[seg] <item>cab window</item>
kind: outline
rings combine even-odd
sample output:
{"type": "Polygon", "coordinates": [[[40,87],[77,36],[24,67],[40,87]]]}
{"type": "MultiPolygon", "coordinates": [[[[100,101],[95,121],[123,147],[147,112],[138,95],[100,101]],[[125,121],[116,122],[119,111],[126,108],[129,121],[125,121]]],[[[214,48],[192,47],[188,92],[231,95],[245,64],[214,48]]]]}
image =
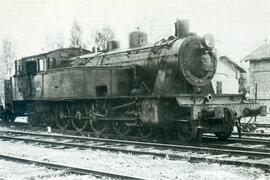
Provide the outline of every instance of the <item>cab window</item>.
{"type": "Polygon", "coordinates": [[[20,75],[22,71],[21,66],[21,61],[20,60],[16,60],[15,63],[15,73],[16,75],[20,75]]]}
{"type": "Polygon", "coordinates": [[[37,67],[36,63],[37,65],[36,61],[28,61],[30,62],[26,62],[26,73],[29,75],[36,75],[37,71],[37,67]]]}

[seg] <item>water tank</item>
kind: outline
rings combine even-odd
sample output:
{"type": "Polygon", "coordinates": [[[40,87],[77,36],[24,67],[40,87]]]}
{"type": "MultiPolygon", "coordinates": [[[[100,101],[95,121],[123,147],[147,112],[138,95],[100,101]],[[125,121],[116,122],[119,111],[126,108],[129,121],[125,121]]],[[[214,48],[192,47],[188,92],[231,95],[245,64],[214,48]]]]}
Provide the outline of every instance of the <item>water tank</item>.
{"type": "Polygon", "coordinates": [[[108,51],[112,51],[117,49],[121,46],[120,45],[119,41],[113,40],[109,41],[107,41],[106,48],[104,48],[108,51]]]}

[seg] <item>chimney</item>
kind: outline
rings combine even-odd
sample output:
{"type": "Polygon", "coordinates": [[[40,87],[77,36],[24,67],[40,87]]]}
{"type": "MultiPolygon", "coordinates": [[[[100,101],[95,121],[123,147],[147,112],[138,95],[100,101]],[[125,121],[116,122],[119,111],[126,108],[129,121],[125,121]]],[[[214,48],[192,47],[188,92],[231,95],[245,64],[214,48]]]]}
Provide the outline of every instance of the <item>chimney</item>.
{"type": "Polygon", "coordinates": [[[178,37],[182,38],[188,36],[189,32],[189,21],[187,20],[177,20],[175,23],[175,36],[178,37]]]}

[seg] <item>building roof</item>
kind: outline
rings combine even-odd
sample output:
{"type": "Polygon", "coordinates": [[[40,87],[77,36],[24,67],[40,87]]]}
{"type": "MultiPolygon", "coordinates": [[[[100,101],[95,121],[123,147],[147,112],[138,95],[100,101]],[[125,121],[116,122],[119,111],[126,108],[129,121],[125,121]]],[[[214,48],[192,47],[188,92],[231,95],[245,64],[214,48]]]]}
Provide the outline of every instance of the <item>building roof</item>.
{"type": "Polygon", "coordinates": [[[230,66],[231,66],[237,69],[237,71],[238,69],[240,73],[246,73],[246,71],[236,63],[231,60],[231,59],[226,56],[221,56],[219,59],[224,62],[230,66]]]}
{"type": "Polygon", "coordinates": [[[264,44],[252,52],[248,55],[243,58],[243,61],[255,60],[259,60],[268,59],[270,58],[270,44],[268,43],[266,43],[264,44]]]}

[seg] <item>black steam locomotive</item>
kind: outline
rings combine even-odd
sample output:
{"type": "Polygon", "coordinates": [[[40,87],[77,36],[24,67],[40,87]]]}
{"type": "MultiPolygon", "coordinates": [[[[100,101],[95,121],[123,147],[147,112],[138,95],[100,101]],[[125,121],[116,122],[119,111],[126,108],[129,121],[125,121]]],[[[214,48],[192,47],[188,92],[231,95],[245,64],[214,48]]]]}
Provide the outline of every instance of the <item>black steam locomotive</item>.
{"type": "Polygon", "coordinates": [[[134,32],[130,34],[130,48],[126,50],[119,50],[117,41],[109,41],[105,51],[96,52],[73,48],[62,49],[34,56],[23,58],[16,61],[16,72],[12,80],[6,82],[6,116],[12,121],[17,116],[27,114],[29,123],[36,124],[56,125],[60,130],[71,126],[78,131],[86,130],[89,125],[94,132],[98,134],[111,130],[124,137],[134,129],[143,137],[150,137],[154,128],[161,128],[169,132],[175,132],[181,141],[187,141],[199,138],[204,133],[212,133],[221,138],[226,138],[230,136],[234,126],[242,117],[255,116],[264,112],[265,107],[260,107],[257,103],[247,101],[242,94],[215,94],[211,82],[216,70],[217,62],[215,53],[213,36],[208,34],[201,38],[194,34],[188,32],[187,21],[176,21],[175,26],[175,35],[160,41],[151,46],[144,45],[148,38],[144,33],[134,32]]]}

